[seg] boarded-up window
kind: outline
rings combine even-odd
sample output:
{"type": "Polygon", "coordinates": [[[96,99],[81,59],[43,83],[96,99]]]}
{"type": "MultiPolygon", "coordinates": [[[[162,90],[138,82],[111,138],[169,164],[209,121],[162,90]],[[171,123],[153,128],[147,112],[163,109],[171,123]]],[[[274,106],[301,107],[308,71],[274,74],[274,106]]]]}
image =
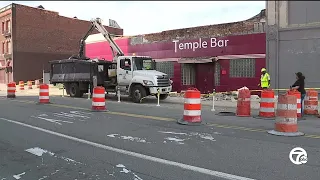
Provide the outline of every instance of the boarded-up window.
{"type": "Polygon", "coordinates": [[[195,68],[194,64],[190,64],[185,63],[181,64],[181,77],[182,85],[195,85],[195,68]]]}
{"type": "Polygon", "coordinates": [[[251,78],[255,77],[255,59],[233,59],[231,60],[230,61],[230,77],[237,78],[251,78]]]}
{"type": "Polygon", "coordinates": [[[168,75],[170,77],[168,78],[173,78],[174,76],[174,63],[176,62],[172,62],[168,61],[170,62],[156,62],[156,70],[164,73],[168,75]]]}
{"type": "Polygon", "coordinates": [[[215,86],[219,86],[220,84],[220,77],[221,73],[220,70],[221,72],[221,67],[219,62],[216,62],[215,65],[215,76],[214,74],[215,82],[215,86]]]}

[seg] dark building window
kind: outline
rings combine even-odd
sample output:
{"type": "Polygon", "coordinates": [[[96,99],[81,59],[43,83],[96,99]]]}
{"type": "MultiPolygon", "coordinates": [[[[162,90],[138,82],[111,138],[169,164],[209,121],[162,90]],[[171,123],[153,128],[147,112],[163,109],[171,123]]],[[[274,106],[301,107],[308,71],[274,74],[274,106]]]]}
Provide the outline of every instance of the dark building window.
{"type": "Polygon", "coordinates": [[[5,52],[5,42],[2,42],[2,54],[6,53],[5,52]]]}
{"type": "Polygon", "coordinates": [[[11,26],[10,21],[11,20],[7,20],[5,25],[6,27],[6,31],[9,31],[10,33],[11,28],[10,24],[11,26]]]}
{"type": "Polygon", "coordinates": [[[2,33],[4,33],[5,29],[5,22],[2,22],[2,33]]]}
{"type": "Polygon", "coordinates": [[[254,78],[255,76],[255,59],[251,59],[247,58],[249,59],[231,59],[230,62],[230,77],[237,78],[254,78]]]}
{"type": "Polygon", "coordinates": [[[7,41],[6,44],[6,52],[9,53],[10,53],[10,41],[7,41]]]}
{"type": "Polygon", "coordinates": [[[168,75],[170,77],[168,78],[173,78],[174,76],[174,62],[166,61],[168,62],[156,62],[156,70],[164,73],[168,75]]]}
{"type": "Polygon", "coordinates": [[[194,64],[182,63],[181,66],[181,77],[182,85],[195,85],[195,68],[194,64]]]}

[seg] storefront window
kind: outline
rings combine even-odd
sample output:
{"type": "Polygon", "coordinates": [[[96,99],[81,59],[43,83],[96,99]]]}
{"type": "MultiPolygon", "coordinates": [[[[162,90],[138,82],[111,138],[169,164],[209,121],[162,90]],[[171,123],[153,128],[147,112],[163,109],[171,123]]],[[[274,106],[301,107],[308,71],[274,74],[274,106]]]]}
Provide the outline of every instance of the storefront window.
{"type": "Polygon", "coordinates": [[[249,59],[234,59],[230,60],[230,77],[237,78],[254,78],[255,76],[255,59],[251,59],[247,58],[249,59]]]}
{"type": "Polygon", "coordinates": [[[185,63],[181,64],[181,75],[182,85],[195,85],[195,68],[194,64],[190,64],[185,63]]]}
{"type": "Polygon", "coordinates": [[[168,78],[173,78],[174,76],[174,62],[166,61],[168,62],[156,62],[156,70],[164,73],[168,75],[170,77],[168,78]]]}

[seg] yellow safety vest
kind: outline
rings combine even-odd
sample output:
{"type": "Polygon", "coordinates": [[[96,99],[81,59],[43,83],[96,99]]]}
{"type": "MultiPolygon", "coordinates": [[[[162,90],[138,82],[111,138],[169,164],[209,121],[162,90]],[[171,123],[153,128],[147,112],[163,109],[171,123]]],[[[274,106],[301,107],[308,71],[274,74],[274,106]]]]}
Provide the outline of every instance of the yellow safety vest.
{"type": "Polygon", "coordinates": [[[269,88],[269,83],[268,83],[270,79],[270,75],[267,73],[266,73],[263,75],[262,73],[261,78],[261,87],[263,88],[267,87],[265,88],[269,88]]]}

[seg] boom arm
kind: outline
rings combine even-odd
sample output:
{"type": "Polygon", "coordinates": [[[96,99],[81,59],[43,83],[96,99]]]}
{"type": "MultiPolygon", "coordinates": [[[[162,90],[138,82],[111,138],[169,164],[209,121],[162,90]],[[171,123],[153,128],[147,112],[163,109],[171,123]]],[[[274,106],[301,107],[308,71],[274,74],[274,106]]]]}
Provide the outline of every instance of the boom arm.
{"type": "Polygon", "coordinates": [[[80,48],[79,53],[77,57],[73,56],[69,58],[89,59],[84,55],[85,43],[85,41],[94,29],[98,29],[96,30],[101,33],[108,42],[112,51],[113,56],[114,60],[113,58],[114,62],[118,56],[123,56],[124,54],[122,50],[120,48],[113,40],[110,34],[104,27],[101,23],[101,18],[91,19],[91,24],[92,24],[89,30],[86,34],[80,41],[80,48]]]}

